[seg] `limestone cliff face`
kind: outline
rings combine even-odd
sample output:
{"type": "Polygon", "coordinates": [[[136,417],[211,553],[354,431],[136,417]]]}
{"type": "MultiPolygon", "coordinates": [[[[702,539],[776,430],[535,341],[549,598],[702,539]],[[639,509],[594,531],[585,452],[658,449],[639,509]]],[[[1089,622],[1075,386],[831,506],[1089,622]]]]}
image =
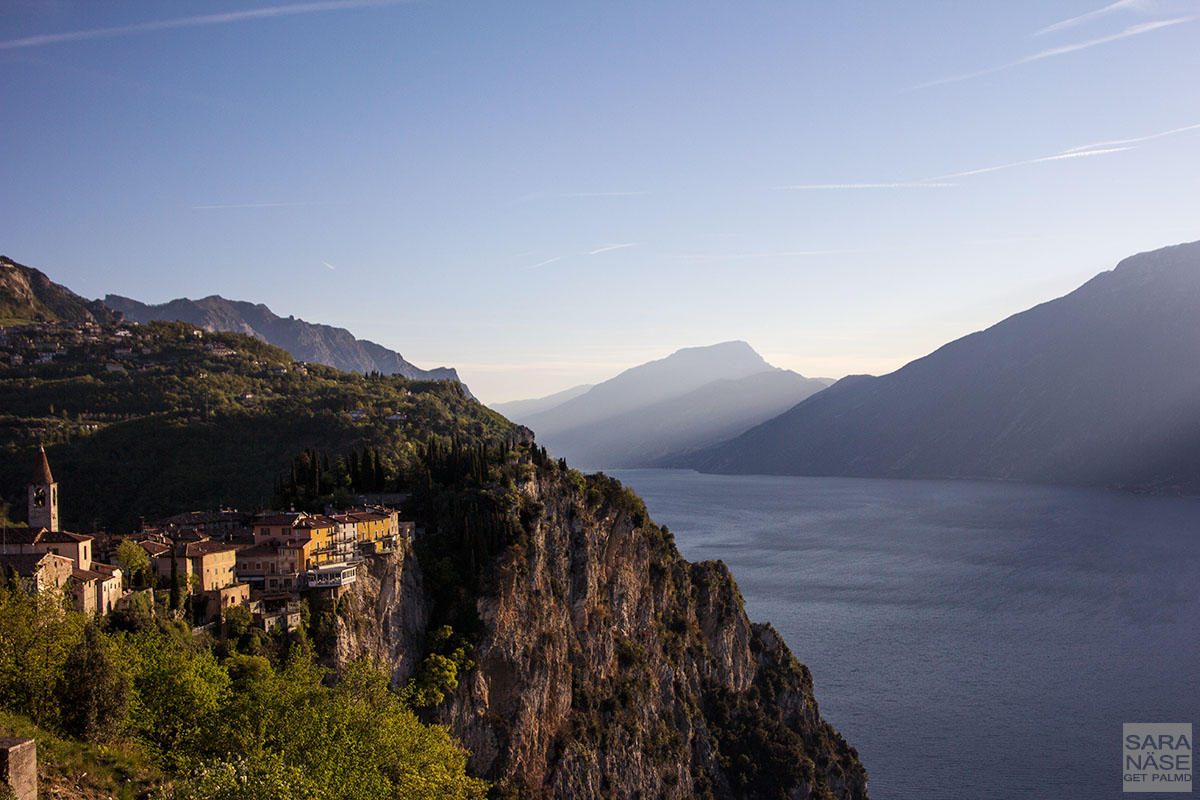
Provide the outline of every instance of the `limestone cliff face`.
{"type": "Polygon", "coordinates": [[[395,553],[369,560],[365,569],[360,568],[353,590],[341,598],[335,621],[334,662],[339,668],[362,657],[390,668],[393,686],[402,686],[413,674],[419,663],[429,619],[429,606],[426,600],[420,567],[410,543],[402,541],[395,553]]]}
{"type": "MultiPolygon", "coordinates": [[[[733,579],[722,562],[688,563],[680,557],[668,532],[652,524],[636,496],[607,478],[583,480],[577,473],[565,471],[533,478],[515,488],[525,522],[523,540],[506,548],[475,601],[481,629],[471,656],[476,664],[434,713],[472,751],[471,771],[498,782],[509,797],[548,798],[866,798],[866,774],[853,749],[819,715],[810,675],[770,627],[749,623],[733,579]]],[[[400,681],[412,672],[425,605],[411,554],[376,567],[354,592],[360,611],[372,607],[380,622],[361,614],[354,625],[339,623],[339,655],[344,659],[363,653],[386,657],[400,681]]]]}

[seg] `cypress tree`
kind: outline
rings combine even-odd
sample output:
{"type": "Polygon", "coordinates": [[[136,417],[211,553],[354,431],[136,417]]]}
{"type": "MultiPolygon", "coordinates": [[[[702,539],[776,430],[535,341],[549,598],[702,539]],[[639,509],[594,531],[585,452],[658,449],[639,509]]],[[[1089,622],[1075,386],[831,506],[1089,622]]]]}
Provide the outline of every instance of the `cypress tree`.
{"type": "Polygon", "coordinates": [[[112,739],[123,724],[127,713],[130,690],[129,678],[113,661],[109,655],[105,639],[95,621],[88,623],[84,630],[83,640],[68,656],[58,682],[57,692],[61,711],[61,724],[66,733],[86,741],[101,742],[112,739]]]}

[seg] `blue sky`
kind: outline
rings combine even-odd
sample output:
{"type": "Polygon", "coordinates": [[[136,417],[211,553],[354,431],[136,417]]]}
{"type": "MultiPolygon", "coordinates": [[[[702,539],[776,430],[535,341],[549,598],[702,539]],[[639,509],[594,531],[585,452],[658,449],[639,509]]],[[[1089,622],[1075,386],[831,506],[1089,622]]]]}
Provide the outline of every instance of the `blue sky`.
{"type": "Polygon", "coordinates": [[[744,338],[774,363],[815,377],[888,372],[944,343],[1072,288],[1131,253],[1200,238],[1200,4],[1195,0],[1099,2],[451,2],[91,2],[12,0],[0,6],[0,251],[93,298],[112,291],[150,302],[215,294],[267,303],[275,312],[344,327],[395,349],[420,366],[453,365],[485,402],[537,396],[611,374],[682,347],[744,338]]]}

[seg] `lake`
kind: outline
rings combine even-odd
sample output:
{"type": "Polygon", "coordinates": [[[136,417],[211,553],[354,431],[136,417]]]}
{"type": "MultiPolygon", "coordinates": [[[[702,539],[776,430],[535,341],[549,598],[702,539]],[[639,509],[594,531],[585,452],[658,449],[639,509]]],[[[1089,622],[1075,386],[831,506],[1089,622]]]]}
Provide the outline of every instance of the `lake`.
{"type": "Polygon", "coordinates": [[[655,522],[669,526],[683,555],[691,560],[720,559],[730,565],[753,621],[771,621],[814,675],[820,711],[857,749],[869,772],[872,800],[981,800],[1022,797],[1086,799],[1121,796],[1121,738],[1123,722],[1187,722],[1200,724],[1200,498],[1148,498],[1111,491],[1008,483],[705,475],[683,470],[610,470],[644,498],[655,522]]]}

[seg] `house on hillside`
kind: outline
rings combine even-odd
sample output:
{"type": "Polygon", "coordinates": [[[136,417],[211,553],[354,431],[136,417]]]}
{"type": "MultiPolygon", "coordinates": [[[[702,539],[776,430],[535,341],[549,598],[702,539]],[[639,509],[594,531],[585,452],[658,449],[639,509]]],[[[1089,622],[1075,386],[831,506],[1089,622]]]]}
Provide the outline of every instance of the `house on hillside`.
{"type": "Polygon", "coordinates": [[[249,602],[250,586],[239,579],[236,569],[238,546],[202,538],[197,541],[190,540],[199,534],[193,531],[184,531],[183,540],[166,545],[153,541],[145,541],[140,544],[152,557],[159,587],[170,587],[173,570],[175,579],[182,580],[193,597],[204,601],[204,618],[217,619],[223,611],[235,605],[244,605],[249,602]]]}
{"type": "Polygon", "coordinates": [[[7,529],[0,539],[0,556],[42,556],[49,554],[69,560],[71,569],[67,587],[59,581],[62,566],[57,562],[39,562],[24,564],[33,583],[68,589],[75,598],[77,608],[82,612],[107,614],[115,607],[123,592],[121,572],[117,567],[93,561],[93,537],[59,530],[58,486],[52,475],[44,449],[41,449],[28,490],[28,517],[31,527],[7,529]]]}
{"type": "Polygon", "coordinates": [[[325,515],[292,512],[287,514],[268,516],[257,519],[253,525],[255,546],[273,544],[277,546],[302,544],[303,559],[299,565],[300,571],[335,560],[336,540],[339,523],[325,515]]]}
{"type": "Polygon", "coordinates": [[[153,542],[145,542],[141,544],[154,559],[155,570],[160,586],[169,586],[174,562],[174,574],[184,579],[193,594],[216,591],[229,586],[237,582],[235,567],[237,546],[205,539],[198,541],[180,541],[169,547],[153,542]]]}
{"type": "Polygon", "coordinates": [[[314,563],[311,553],[314,545],[310,539],[288,542],[270,542],[243,549],[238,552],[236,570],[238,580],[247,583],[258,592],[297,591],[300,587],[300,574],[314,563]]]}
{"type": "Polygon", "coordinates": [[[67,588],[73,568],[72,559],[47,552],[43,553],[11,554],[0,554],[0,572],[5,580],[16,578],[30,596],[49,590],[63,590],[67,588]]]}

